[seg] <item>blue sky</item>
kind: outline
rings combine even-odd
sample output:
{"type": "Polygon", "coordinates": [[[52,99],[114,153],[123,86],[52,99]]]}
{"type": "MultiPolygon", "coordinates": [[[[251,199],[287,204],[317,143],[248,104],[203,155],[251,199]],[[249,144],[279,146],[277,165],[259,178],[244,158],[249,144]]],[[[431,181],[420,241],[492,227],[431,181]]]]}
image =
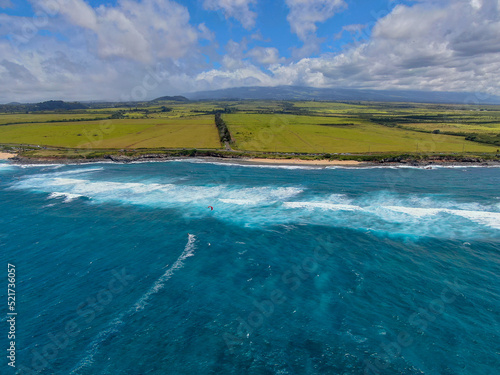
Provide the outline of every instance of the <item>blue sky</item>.
{"type": "Polygon", "coordinates": [[[0,93],[0,101],[24,101],[53,98],[125,100],[129,98],[146,99],[161,95],[240,86],[301,85],[319,87],[343,87],[453,91],[474,91],[490,94],[499,94],[500,48],[500,2],[496,0],[281,0],[109,0],[0,0],[0,84],[7,89],[0,93]],[[155,83],[147,83],[153,70],[157,72],[155,83]]]}
{"type": "MultiPolygon", "coordinates": [[[[235,18],[226,18],[223,8],[215,11],[205,9],[202,4],[202,0],[185,0],[177,2],[188,8],[192,23],[198,24],[203,23],[216,34],[216,40],[221,47],[220,53],[224,53],[223,48],[229,40],[239,41],[246,37],[248,39],[250,48],[256,46],[267,47],[271,45],[278,49],[282,57],[291,58],[293,49],[303,44],[297,36],[291,32],[287,17],[289,10],[285,1],[260,1],[250,7],[258,13],[255,26],[250,29],[245,29],[235,18]],[[255,40],[250,37],[254,34],[262,35],[262,40],[255,40]]],[[[344,26],[356,24],[367,25],[362,34],[354,34],[364,38],[369,36],[371,27],[375,25],[377,19],[388,14],[397,4],[412,3],[407,1],[375,0],[369,0],[353,1],[346,1],[348,6],[333,17],[317,24],[318,29],[317,36],[324,39],[319,50],[314,52],[310,56],[318,56],[322,53],[339,51],[348,44],[353,42],[353,36],[347,31],[336,37],[342,30],[344,26]]],[[[3,9],[4,13],[13,16],[32,17],[36,14],[33,4],[26,0],[16,0],[11,7],[3,9]]],[[[118,0],[109,1],[87,0],[86,3],[95,8],[102,6],[116,7],[118,0]]]]}

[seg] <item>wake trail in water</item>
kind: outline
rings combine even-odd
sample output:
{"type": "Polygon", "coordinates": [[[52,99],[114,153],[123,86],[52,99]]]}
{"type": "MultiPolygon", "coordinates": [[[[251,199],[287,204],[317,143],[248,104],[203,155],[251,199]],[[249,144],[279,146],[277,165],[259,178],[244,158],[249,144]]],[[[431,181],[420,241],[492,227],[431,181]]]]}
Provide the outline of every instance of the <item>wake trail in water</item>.
{"type": "Polygon", "coordinates": [[[161,289],[162,289],[166,281],[167,281],[171,278],[175,271],[183,267],[183,261],[189,257],[194,256],[195,244],[195,236],[189,233],[189,238],[187,243],[183,252],[170,268],[166,271],[144,295],[136,302],[132,310],[130,311],[134,312],[139,311],[143,309],[152,295],[156,293],[161,289]]]}
{"type": "Polygon", "coordinates": [[[86,351],[86,355],[74,366],[70,372],[70,374],[78,374],[79,371],[89,366],[94,362],[94,358],[103,343],[113,334],[118,332],[120,327],[124,324],[124,320],[132,316],[136,313],[144,309],[151,297],[164,287],[165,283],[172,277],[176,270],[181,269],[184,265],[184,261],[189,257],[194,256],[196,238],[195,235],[189,234],[188,241],[182,253],[173,264],[151,287],[148,291],[135,302],[134,305],[124,312],[121,313],[109,323],[107,328],[99,333],[90,344],[86,351]]]}

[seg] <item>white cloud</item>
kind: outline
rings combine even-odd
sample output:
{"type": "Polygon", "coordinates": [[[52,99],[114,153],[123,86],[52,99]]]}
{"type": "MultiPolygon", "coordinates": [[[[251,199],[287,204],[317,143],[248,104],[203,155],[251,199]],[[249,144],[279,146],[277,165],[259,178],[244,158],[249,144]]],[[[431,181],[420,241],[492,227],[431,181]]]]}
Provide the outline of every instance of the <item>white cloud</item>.
{"type": "Polygon", "coordinates": [[[360,36],[362,35],[362,31],[367,27],[367,25],[357,24],[351,24],[349,25],[343,26],[340,32],[336,34],[335,33],[334,39],[340,39],[343,35],[344,32],[348,32],[352,35],[360,36]]]}
{"type": "Polygon", "coordinates": [[[285,60],[279,56],[279,52],[276,48],[272,47],[256,47],[247,52],[247,55],[257,62],[265,65],[276,64],[285,60]]]}
{"type": "Polygon", "coordinates": [[[234,18],[240,22],[244,28],[249,29],[254,28],[257,14],[250,9],[251,4],[256,4],[257,0],[204,0],[204,6],[206,10],[223,11],[226,18],[234,18]]]}
{"type": "Polygon", "coordinates": [[[316,24],[323,22],[334,16],[336,12],[346,7],[346,4],[344,0],[285,0],[290,10],[287,19],[293,32],[304,42],[308,41],[309,38],[316,33],[317,28],[316,24]]]}
{"type": "Polygon", "coordinates": [[[483,0],[480,7],[466,0],[455,0],[443,5],[432,1],[419,3],[413,6],[398,6],[387,16],[379,20],[373,29],[371,40],[341,54],[306,60],[302,66],[290,66],[283,69],[301,70],[299,75],[321,74],[323,78],[317,80],[319,86],[351,86],[376,88],[475,91],[487,91],[500,93],[500,6],[497,0],[483,0]]]}
{"type": "Polygon", "coordinates": [[[276,84],[276,80],[263,72],[262,70],[255,66],[249,63],[231,70],[211,70],[200,74],[195,77],[196,90],[210,90],[222,88],[245,86],[272,86],[276,84]]]}
{"type": "Polygon", "coordinates": [[[471,1],[467,0],[454,0],[445,3],[425,0],[411,6],[398,6],[387,16],[379,20],[373,29],[371,39],[338,54],[326,54],[317,58],[304,58],[294,63],[273,65],[268,69],[272,72],[264,76],[248,66],[244,69],[217,71],[210,71],[211,82],[216,88],[225,87],[229,85],[244,86],[251,77],[258,77],[259,84],[264,86],[283,85],[302,85],[318,87],[354,87],[361,88],[484,92],[500,96],[500,4],[498,0],[471,1]],[[220,81],[216,78],[222,75],[224,79],[220,81]]]}
{"type": "MultiPolygon", "coordinates": [[[[161,82],[148,83],[147,97],[183,91],[185,87],[170,88],[169,80],[177,74],[198,72],[209,68],[201,57],[198,39],[214,37],[205,24],[194,26],[189,23],[189,14],[186,8],[175,2],[166,0],[119,1],[116,6],[101,6],[92,9],[84,0],[32,0],[35,10],[49,14],[43,26],[37,27],[35,18],[10,16],[0,13],[0,36],[10,35],[14,43],[9,43],[8,39],[0,39],[0,81],[4,90],[0,90],[0,102],[52,99],[80,100],[101,99],[119,100],[130,95],[133,89],[141,85],[159,63],[163,66],[161,82]],[[39,33],[42,28],[52,36],[39,33]],[[61,41],[60,34],[65,36],[61,41]]],[[[204,46],[204,52],[211,53],[211,46],[204,46]]]]}
{"type": "Polygon", "coordinates": [[[87,28],[94,30],[97,28],[97,16],[95,10],[82,0],[67,0],[63,1],[59,0],[55,2],[52,0],[39,0],[33,2],[44,9],[55,3],[57,4],[57,11],[67,17],[69,21],[74,25],[87,28]]]}
{"type": "MultiPolygon", "coordinates": [[[[128,0],[122,0],[115,6],[108,6],[102,5],[95,9],[82,0],[58,0],[58,12],[71,24],[88,30],[94,33],[97,40],[97,51],[102,58],[108,58],[119,57],[150,63],[159,58],[181,58],[196,44],[199,32],[189,24],[189,12],[185,7],[173,1],[165,0],[144,0],[140,1],[128,0]]],[[[39,6],[47,6],[54,0],[32,0],[39,6]]]]}
{"type": "MultiPolygon", "coordinates": [[[[376,22],[369,39],[337,54],[324,54],[316,58],[306,57],[292,63],[284,63],[275,47],[253,47],[251,37],[227,43],[223,57],[217,54],[217,41],[201,47],[198,42],[202,37],[212,41],[213,35],[205,25],[191,25],[187,9],[171,0],[120,1],[116,6],[89,7],[83,0],[64,0],[58,15],[51,16],[43,29],[49,33],[37,34],[17,46],[0,37],[0,102],[45,100],[50,99],[81,100],[102,99],[119,100],[147,87],[146,98],[202,90],[241,86],[301,85],[319,87],[351,87],[385,89],[413,89],[455,91],[480,91],[500,95],[500,4],[498,0],[450,0],[445,2],[421,0],[409,6],[396,6],[390,14],[376,22]],[[207,63],[201,52],[222,66],[217,69],[207,63]],[[160,80],[154,81],[151,76],[159,64],[161,68],[160,80]],[[65,35],[66,40],[49,35],[65,35]]],[[[21,32],[24,25],[33,21],[29,18],[17,17],[0,14],[0,36],[21,32]]],[[[358,32],[354,26],[345,31],[358,32]]],[[[31,0],[40,6],[43,0],[31,0]]]]}
{"type": "Polygon", "coordinates": [[[213,42],[216,38],[215,33],[210,30],[204,23],[198,25],[198,29],[200,33],[200,39],[205,39],[213,42]]]}

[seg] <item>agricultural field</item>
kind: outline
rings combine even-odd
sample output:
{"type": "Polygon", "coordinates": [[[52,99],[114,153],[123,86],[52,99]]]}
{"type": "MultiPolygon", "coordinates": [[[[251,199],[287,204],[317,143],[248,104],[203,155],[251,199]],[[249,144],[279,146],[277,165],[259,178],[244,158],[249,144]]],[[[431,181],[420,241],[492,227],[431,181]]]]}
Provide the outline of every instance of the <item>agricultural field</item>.
{"type": "Polygon", "coordinates": [[[120,119],[85,122],[70,122],[27,124],[19,124],[0,127],[0,141],[5,144],[18,144],[78,148],[116,148],[120,149],[127,148],[186,148],[190,147],[205,148],[221,148],[217,130],[214,124],[213,116],[188,117],[180,119],[120,119]]]}
{"type": "Polygon", "coordinates": [[[470,133],[493,134],[500,134],[500,122],[496,123],[470,123],[464,122],[446,123],[405,123],[400,125],[401,128],[420,131],[432,132],[437,130],[441,133],[470,134],[470,133]]]}
{"type": "MultiPolygon", "coordinates": [[[[100,142],[99,147],[104,148],[124,148],[128,149],[147,148],[185,148],[216,149],[221,148],[218,132],[214,124],[214,117],[209,115],[164,120],[150,119],[148,125],[139,125],[147,127],[138,131],[130,132],[122,135],[109,137],[100,142]]],[[[117,122],[116,129],[120,128],[120,122],[117,122]]],[[[144,124],[143,120],[135,122],[144,124]]],[[[83,145],[83,147],[88,147],[88,145],[83,145]]],[[[117,120],[120,121],[128,121],[126,120],[117,120]]]]}
{"type": "Polygon", "coordinates": [[[159,104],[141,105],[124,107],[122,106],[118,106],[110,108],[104,108],[88,109],[87,113],[93,113],[97,115],[105,115],[110,116],[118,113],[124,118],[138,119],[153,118],[178,118],[195,116],[199,116],[203,114],[213,113],[215,111],[221,111],[225,109],[217,102],[200,102],[192,103],[162,102],[159,104]]]}
{"type": "Polygon", "coordinates": [[[426,133],[379,125],[363,119],[346,117],[299,116],[289,115],[252,114],[240,113],[236,114],[225,114],[223,117],[234,140],[232,148],[239,150],[274,152],[336,153],[408,152],[432,153],[437,152],[495,152],[497,148],[489,145],[467,141],[462,137],[439,134],[426,133]]]}
{"type": "Polygon", "coordinates": [[[70,112],[66,113],[24,113],[8,114],[0,113],[0,126],[9,124],[30,123],[39,123],[60,121],[75,120],[86,120],[103,119],[109,117],[109,115],[96,113],[74,112],[70,112]]]}
{"type": "Polygon", "coordinates": [[[215,113],[220,112],[231,137],[230,147],[235,151],[324,154],[343,153],[363,154],[384,153],[495,153],[500,147],[500,107],[403,103],[289,101],[277,100],[231,100],[227,101],[205,101],[191,102],[159,101],[139,103],[111,103],[79,110],[44,112],[0,114],[0,145],[22,145],[82,149],[155,149],[160,148],[183,149],[220,149],[224,147],[214,120],[215,113]]]}

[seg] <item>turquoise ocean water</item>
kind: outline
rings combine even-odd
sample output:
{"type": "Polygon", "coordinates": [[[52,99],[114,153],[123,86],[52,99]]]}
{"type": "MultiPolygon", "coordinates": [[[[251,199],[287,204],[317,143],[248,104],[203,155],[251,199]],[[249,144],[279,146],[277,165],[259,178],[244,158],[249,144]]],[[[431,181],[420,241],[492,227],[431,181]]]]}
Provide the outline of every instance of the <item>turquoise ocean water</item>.
{"type": "Polygon", "coordinates": [[[7,263],[16,265],[16,371],[7,366],[7,357],[0,364],[0,374],[118,374],[500,374],[500,168],[334,168],[245,166],[189,160],[158,163],[24,166],[0,163],[0,263],[5,272],[1,295],[2,350],[8,349],[6,308],[7,263]]]}

